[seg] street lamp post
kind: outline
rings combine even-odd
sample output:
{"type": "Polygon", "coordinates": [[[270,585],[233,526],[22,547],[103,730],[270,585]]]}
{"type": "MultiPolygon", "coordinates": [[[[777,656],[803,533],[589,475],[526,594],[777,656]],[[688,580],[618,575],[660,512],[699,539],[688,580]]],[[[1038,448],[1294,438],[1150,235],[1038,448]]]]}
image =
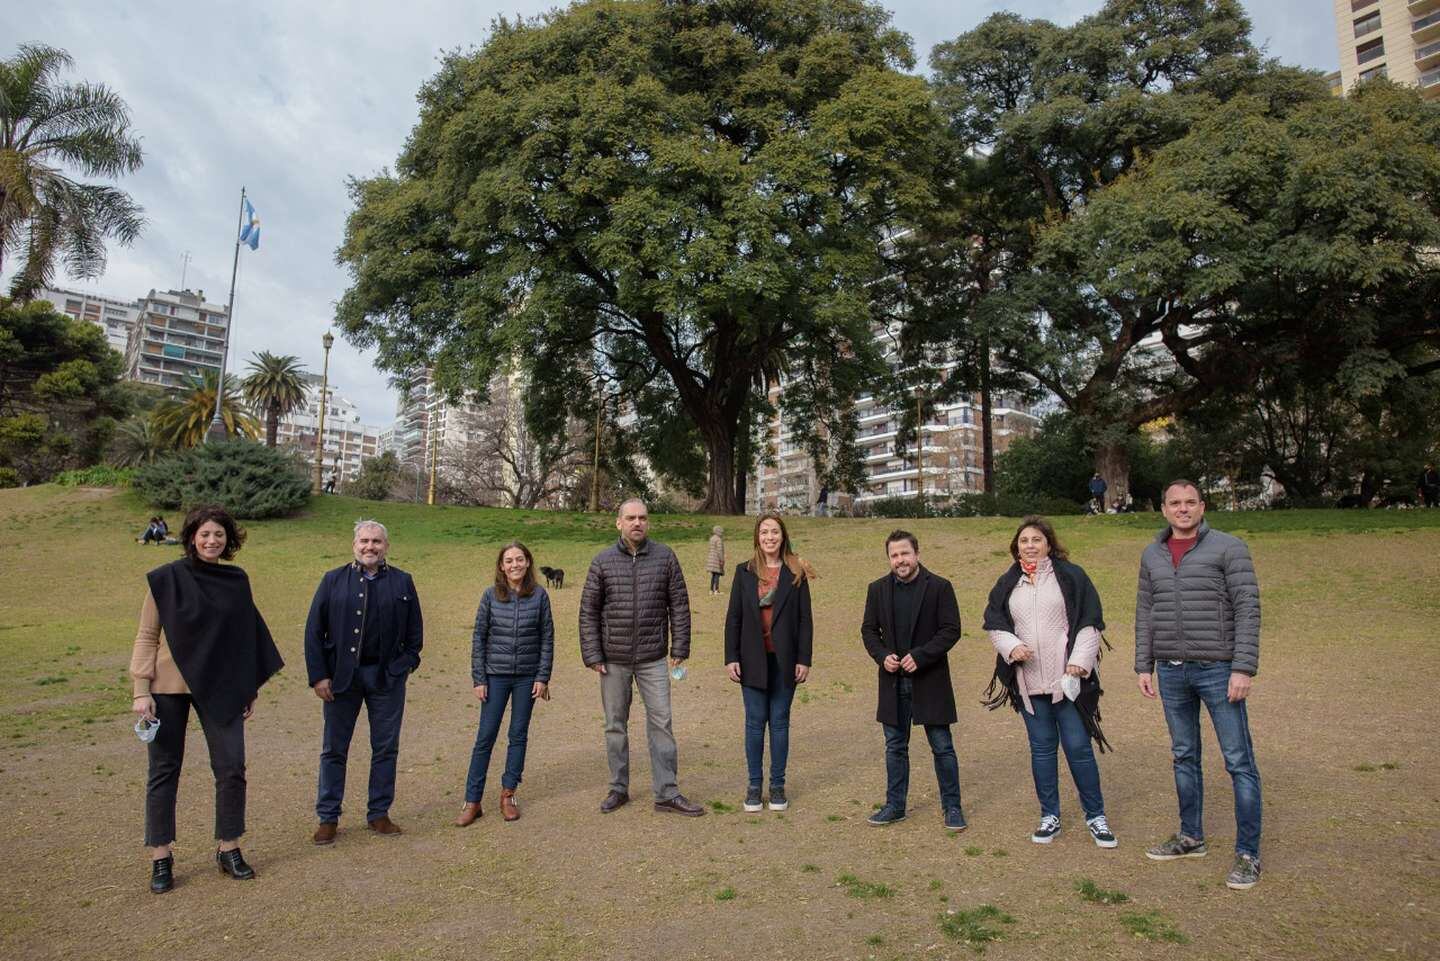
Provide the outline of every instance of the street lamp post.
{"type": "Polygon", "coordinates": [[[333,334],[327,331],[323,336],[324,358],[322,370],[322,385],[316,442],[313,484],[313,492],[319,494],[322,490],[322,473],[325,418],[328,394],[328,356],[334,340],[333,334]]]}

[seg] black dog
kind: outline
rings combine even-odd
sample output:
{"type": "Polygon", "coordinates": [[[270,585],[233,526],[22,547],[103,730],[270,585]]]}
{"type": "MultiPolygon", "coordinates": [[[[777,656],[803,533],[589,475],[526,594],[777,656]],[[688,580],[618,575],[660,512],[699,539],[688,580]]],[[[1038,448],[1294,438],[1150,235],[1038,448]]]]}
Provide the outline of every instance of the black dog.
{"type": "Polygon", "coordinates": [[[547,566],[541,566],[540,569],[546,580],[547,587],[552,587],[556,589],[563,589],[565,573],[563,569],[552,568],[547,566]]]}

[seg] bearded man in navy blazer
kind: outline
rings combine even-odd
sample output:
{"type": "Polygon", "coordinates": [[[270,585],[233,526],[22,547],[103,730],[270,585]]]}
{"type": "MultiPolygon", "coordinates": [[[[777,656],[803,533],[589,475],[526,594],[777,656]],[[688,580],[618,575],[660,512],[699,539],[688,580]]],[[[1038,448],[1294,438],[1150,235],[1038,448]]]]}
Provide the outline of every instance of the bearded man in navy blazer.
{"type": "Polygon", "coordinates": [[[309,683],[323,704],[324,727],[316,811],[319,823],[312,840],[319,846],[334,842],[344,795],[348,751],[362,704],[367,710],[372,752],[366,820],[371,831],[386,837],[403,833],[388,815],[394,798],[398,750],[408,675],[419,666],[424,633],[420,605],[411,574],[385,563],[389,545],[387,528],[375,520],[360,520],[355,527],[352,562],[325,573],[315,595],[306,624],[305,653],[309,683]]]}
{"type": "Polygon", "coordinates": [[[861,632],[863,644],[878,667],[877,719],[883,726],[886,745],[887,790],[885,804],[868,819],[870,825],[883,826],[905,819],[909,779],[909,742],[912,725],[923,725],[932,752],[939,790],[943,827],[956,833],[967,828],[961,805],[958,763],[949,726],[958,720],[947,654],[960,638],[961,626],[955,592],[951,583],[920,565],[918,539],[907,531],[895,530],[884,544],[891,573],[869,584],[861,632]]]}

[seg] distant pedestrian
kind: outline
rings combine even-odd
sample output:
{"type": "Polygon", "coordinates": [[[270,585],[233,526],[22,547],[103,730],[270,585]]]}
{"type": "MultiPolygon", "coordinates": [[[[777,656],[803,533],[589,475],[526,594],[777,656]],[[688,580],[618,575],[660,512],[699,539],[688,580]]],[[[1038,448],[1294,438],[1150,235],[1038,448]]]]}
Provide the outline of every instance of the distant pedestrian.
{"type": "Polygon", "coordinates": [[[1091,496],[1091,513],[1104,513],[1106,508],[1104,499],[1108,487],[1107,483],[1097,471],[1088,483],[1088,489],[1091,496]]]}
{"type": "Polygon", "coordinates": [[[1205,856],[1200,706],[1207,708],[1227,771],[1232,779],[1236,824],[1235,860],[1226,882],[1231,889],[1249,889],[1260,880],[1261,786],[1248,722],[1247,701],[1258,666],[1260,617],[1259,587],[1249,550],[1240,538],[1210,528],[1203,520],[1205,505],[1195,484],[1184,479],[1172,481],[1162,492],[1162,509],[1168,524],[1142,552],[1137,593],[1135,670],[1140,691],[1147,698],[1161,697],[1171,743],[1180,817],[1180,832],[1145,852],[1154,861],[1205,856]]]}
{"type": "Polygon", "coordinates": [[[336,476],[333,472],[329,475],[324,487],[324,492],[327,494],[333,494],[336,486],[336,476]]]}
{"type": "Polygon", "coordinates": [[[1425,507],[1436,507],[1440,502],[1440,473],[1432,463],[1427,463],[1420,475],[1418,481],[1418,492],[1425,507]]]}
{"type": "Polygon", "coordinates": [[[717,525],[712,528],[712,533],[709,539],[705,564],[705,569],[710,575],[710,593],[713,597],[719,594],[720,581],[725,569],[724,543],[723,538],[724,531],[723,527],[717,525]]]}
{"type": "Polygon", "coordinates": [[[822,486],[819,491],[815,506],[815,514],[819,517],[828,517],[828,508],[829,492],[828,487],[822,486]]]}

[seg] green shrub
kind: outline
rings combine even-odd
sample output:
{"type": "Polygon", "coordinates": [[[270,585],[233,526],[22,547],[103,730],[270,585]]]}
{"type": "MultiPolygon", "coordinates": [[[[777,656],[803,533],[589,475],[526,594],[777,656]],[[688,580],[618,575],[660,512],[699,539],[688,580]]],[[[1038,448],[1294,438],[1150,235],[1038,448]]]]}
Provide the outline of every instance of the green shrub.
{"type": "Polygon", "coordinates": [[[231,440],[215,444],[205,444],[172,454],[134,470],[133,488],[154,507],[173,510],[190,508],[202,504],[220,504],[239,518],[255,519],[288,515],[307,503],[310,485],[309,477],[302,464],[291,454],[247,440],[231,440]]]}
{"type": "Polygon", "coordinates": [[[65,471],[53,477],[53,482],[61,486],[74,487],[112,487],[121,488],[130,486],[133,479],[133,471],[125,468],[117,468],[106,465],[98,465],[87,468],[65,471]]]}
{"type": "Polygon", "coordinates": [[[9,467],[0,466],[0,489],[7,488],[20,487],[21,479],[17,470],[9,467]]]}
{"type": "Polygon", "coordinates": [[[922,506],[916,497],[895,497],[885,498],[869,503],[867,512],[869,516],[891,518],[940,517],[944,518],[990,516],[1021,517],[1029,514],[1058,515],[1072,515],[1084,513],[1082,505],[1070,499],[1039,494],[995,494],[972,493],[941,497],[926,497],[922,506]]]}

